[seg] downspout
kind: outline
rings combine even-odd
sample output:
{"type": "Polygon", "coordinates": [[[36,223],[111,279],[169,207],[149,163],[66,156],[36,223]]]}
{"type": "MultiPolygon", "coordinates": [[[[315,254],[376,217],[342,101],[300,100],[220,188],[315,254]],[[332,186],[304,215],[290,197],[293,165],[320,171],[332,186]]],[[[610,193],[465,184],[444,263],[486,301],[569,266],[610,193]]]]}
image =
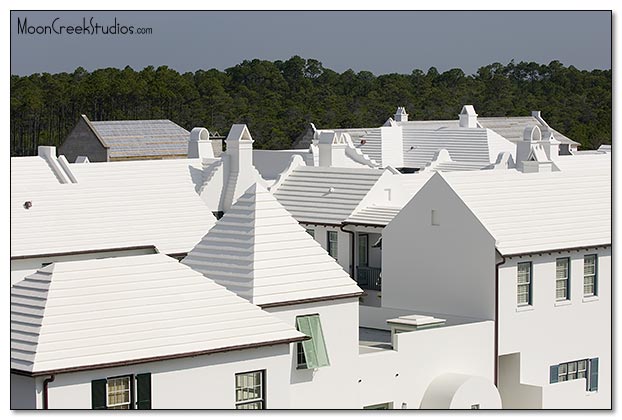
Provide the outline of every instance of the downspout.
{"type": "Polygon", "coordinates": [[[341,224],[340,226],[340,230],[346,233],[350,234],[350,275],[352,279],[355,279],[354,269],[355,249],[355,243],[354,232],[345,230],[344,227],[346,226],[345,224],[341,224]]]}
{"type": "Polygon", "coordinates": [[[48,388],[48,384],[54,381],[55,379],[55,375],[51,375],[50,377],[46,378],[43,382],[43,409],[47,410],[49,405],[48,388]]]}
{"type": "Polygon", "coordinates": [[[504,264],[506,260],[505,256],[501,255],[502,259],[501,261],[495,264],[495,319],[494,342],[494,384],[498,389],[498,377],[499,363],[498,359],[499,355],[499,270],[500,266],[504,264]]]}

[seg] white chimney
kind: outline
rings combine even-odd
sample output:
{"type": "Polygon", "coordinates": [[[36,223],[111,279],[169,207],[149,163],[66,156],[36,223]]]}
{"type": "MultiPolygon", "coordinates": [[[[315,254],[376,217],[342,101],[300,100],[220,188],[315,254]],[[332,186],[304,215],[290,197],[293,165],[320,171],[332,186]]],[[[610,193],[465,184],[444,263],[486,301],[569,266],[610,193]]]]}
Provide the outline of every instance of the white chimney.
{"type": "Polygon", "coordinates": [[[333,131],[324,131],[320,133],[318,141],[319,151],[319,166],[324,167],[340,167],[345,165],[346,156],[345,155],[346,142],[344,136],[336,133],[333,131]]]}
{"type": "Polygon", "coordinates": [[[525,173],[542,172],[550,172],[554,170],[553,164],[549,158],[543,146],[542,133],[538,126],[528,126],[524,129],[523,136],[523,140],[517,142],[517,152],[516,163],[517,169],[525,173]]]}
{"type": "Polygon", "coordinates": [[[220,158],[222,158],[224,175],[223,185],[223,191],[219,208],[226,212],[231,206],[253,183],[257,182],[258,173],[256,169],[253,165],[253,140],[246,125],[242,124],[233,124],[225,141],[227,149],[220,158]]]}
{"type": "Polygon", "coordinates": [[[532,146],[533,145],[541,141],[541,132],[538,126],[527,126],[524,130],[523,135],[523,139],[517,142],[516,161],[518,165],[521,162],[529,160],[531,154],[532,146]]]}
{"type": "Polygon", "coordinates": [[[405,110],[405,107],[398,107],[396,112],[394,116],[394,121],[399,122],[404,122],[408,121],[408,115],[405,110]]]}
{"type": "Polygon", "coordinates": [[[247,127],[245,124],[234,124],[231,129],[225,141],[227,147],[226,154],[230,157],[231,163],[231,168],[233,172],[248,172],[254,169],[252,162],[253,140],[247,127]]]}
{"type": "Polygon", "coordinates": [[[549,160],[554,161],[559,157],[559,147],[561,142],[554,138],[553,132],[546,126],[542,131],[542,145],[549,160]]]}
{"type": "Polygon", "coordinates": [[[196,127],[192,129],[190,134],[190,138],[188,146],[188,158],[214,158],[214,154],[212,145],[209,137],[209,133],[207,129],[202,127],[196,127]]]}
{"type": "Polygon", "coordinates": [[[464,105],[459,115],[459,126],[465,128],[477,128],[477,118],[478,114],[475,111],[473,105],[464,105]]]}

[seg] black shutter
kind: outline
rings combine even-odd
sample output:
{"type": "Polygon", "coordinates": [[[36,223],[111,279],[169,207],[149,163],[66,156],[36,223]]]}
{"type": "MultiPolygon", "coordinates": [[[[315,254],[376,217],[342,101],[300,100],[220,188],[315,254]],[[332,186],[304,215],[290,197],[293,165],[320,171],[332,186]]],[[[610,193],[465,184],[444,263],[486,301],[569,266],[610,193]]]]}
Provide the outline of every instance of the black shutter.
{"type": "Polygon", "coordinates": [[[151,373],[145,373],[136,375],[137,393],[137,409],[151,409],[151,373]]]}
{"type": "Polygon", "coordinates": [[[107,399],[107,394],[106,389],[107,379],[100,379],[98,380],[93,380],[91,383],[92,405],[92,409],[106,409],[107,399]]]}
{"type": "Polygon", "coordinates": [[[558,381],[558,365],[554,365],[550,366],[550,383],[557,383],[558,381]]]}
{"type": "Polygon", "coordinates": [[[598,371],[599,359],[597,358],[592,358],[594,359],[590,359],[590,374],[589,391],[597,391],[598,389],[598,371]]]}

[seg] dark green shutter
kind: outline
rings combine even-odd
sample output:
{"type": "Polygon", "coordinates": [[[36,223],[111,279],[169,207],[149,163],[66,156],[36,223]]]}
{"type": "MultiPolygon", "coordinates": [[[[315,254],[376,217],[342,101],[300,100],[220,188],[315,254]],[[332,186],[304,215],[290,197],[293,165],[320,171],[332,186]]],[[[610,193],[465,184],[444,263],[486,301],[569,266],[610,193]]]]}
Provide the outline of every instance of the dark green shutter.
{"type": "Polygon", "coordinates": [[[136,375],[137,393],[137,409],[151,409],[151,373],[145,373],[136,375]]]}
{"type": "Polygon", "coordinates": [[[550,383],[557,383],[558,381],[558,365],[554,365],[550,366],[550,383]]]}
{"type": "Polygon", "coordinates": [[[597,358],[592,358],[594,359],[590,359],[590,378],[589,391],[597,391],[598,389],[598,373],[599,359],[597,358]]]}
{"type": "Polygon", "coordinates": [[[100,379],[98,380],[93,380],[91,383],[92,405],[92,409],[106,409],[107,399],[107,394],[106,389],[107,379],[100,379]]]}

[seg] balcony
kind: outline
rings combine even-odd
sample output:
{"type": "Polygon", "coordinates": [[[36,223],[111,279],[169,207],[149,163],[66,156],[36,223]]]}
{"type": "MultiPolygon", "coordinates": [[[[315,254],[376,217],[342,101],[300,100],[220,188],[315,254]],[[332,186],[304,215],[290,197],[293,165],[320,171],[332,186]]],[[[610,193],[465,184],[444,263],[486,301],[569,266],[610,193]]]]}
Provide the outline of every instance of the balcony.
{"type": "Polygon", "coordinates": [[[356,271],[356,280],[358,285],[363,289],[381,291],[381,268],[379,267],[357,266],[356,271]]]}

